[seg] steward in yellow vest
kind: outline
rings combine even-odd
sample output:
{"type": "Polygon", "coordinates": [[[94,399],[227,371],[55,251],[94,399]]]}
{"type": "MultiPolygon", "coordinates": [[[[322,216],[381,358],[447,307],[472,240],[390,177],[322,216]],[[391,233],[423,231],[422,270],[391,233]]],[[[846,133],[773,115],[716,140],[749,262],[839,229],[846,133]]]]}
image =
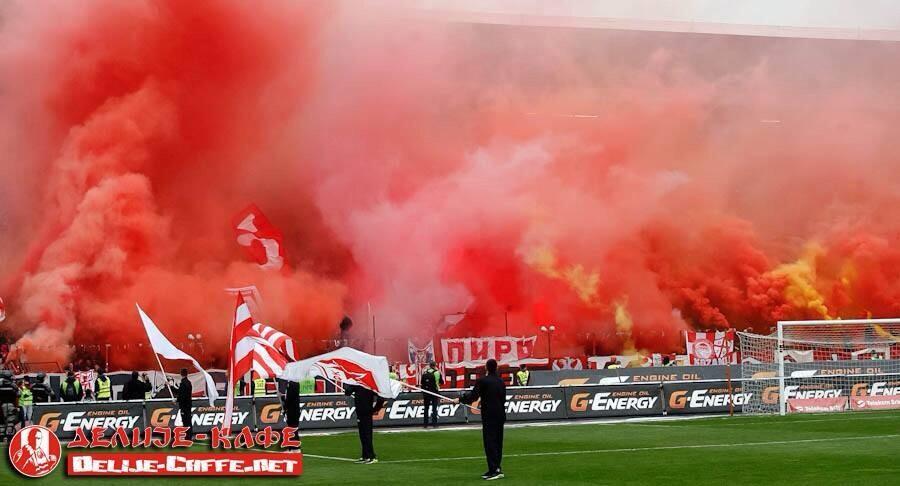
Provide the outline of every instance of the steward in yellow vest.
{"type": "Polygon", "coordinates": [[[523,386],[527,386],[529,382],[530,378],[530,373],[527,369],[526,365],[522,364],[519,369],[514,375],[514,385],[523,386]]]}
{"type": "Polygon", "coordinates": [[[257,378],[253,380],[253,396],[257,397],[266,396],[266,380],[262,378],[257,378]]]}
{"type": "Polygon", "coordinates": [[[299,382],[299,395],[314,394],[315,392],[315,387],[316,383],[315,378],[311,377],[307,377],[299,382]]]}
{"type": "Polygon", "coordinates": [[[18,404],[20,407],[29,406],[33,405],[33,395],[29,386],[28,387],[26,382],[22,382],[19,387],[19,397],[18,404]]]}
{"type": "Polygon", "coordinates": [[[21,410],[22,426],[32,425],[33,405],[33,393],[31,389],[30,379],[26,376],[19,388],[19,398],[18,402],[20,410],[21,410]]]}
{"type": "Polygon", "coordinates": [[[94,385],[94,395],[97,401],[107,401],[111,400],[111,382],[109,377],[105,375],[105,371],[101,369],[94,385]]]}

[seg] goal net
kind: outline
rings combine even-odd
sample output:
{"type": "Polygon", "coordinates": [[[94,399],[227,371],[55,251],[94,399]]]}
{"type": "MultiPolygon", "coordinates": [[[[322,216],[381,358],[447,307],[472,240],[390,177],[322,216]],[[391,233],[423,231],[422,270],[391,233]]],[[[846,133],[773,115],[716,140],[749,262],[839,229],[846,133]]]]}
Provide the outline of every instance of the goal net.
{"type": "Polygon", "coordinates": [[[743,332],[739,333],[743,390],[751,396],[743,408],[744,413],[767,413],[820,412],[900,408],[900,319],[867,319],[863,320],[783,321],[778,323],[776,332],[768,336],[743,332]]]}

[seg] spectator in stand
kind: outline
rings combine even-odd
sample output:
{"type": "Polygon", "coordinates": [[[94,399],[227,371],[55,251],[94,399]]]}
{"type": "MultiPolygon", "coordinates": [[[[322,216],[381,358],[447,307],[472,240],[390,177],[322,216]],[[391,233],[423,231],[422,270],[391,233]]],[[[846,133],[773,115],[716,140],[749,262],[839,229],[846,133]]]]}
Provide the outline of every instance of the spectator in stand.
{"type": "Polygon", "coordinates": [[[76,377],[74,372],[70,369],[67,373],[66,379],[60,384],[60,400],[63,402],[76,402],[81,401],[84,397],[84,392],[81,383],[76,377]]]}
{"type": "Polygon", "coordinates": [[[153,385],[147,373],[143,372],[141,375],[141,381],[143,385],[144,395],[143,399],[151,399],[153,394],[153,385]]]}
{"type": "Polygon", "coordinates": [[[122,396],[122,400],[143,400],[145,396],[146,384],[139,379],[139,375],[137,371],[133,371],[130,379],[124,386],[122,396]]]}

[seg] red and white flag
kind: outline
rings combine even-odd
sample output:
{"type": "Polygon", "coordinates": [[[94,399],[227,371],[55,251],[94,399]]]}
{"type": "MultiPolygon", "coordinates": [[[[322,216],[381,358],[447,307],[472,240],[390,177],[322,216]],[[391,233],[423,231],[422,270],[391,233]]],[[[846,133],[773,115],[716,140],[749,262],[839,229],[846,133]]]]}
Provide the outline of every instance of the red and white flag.
{"type": "Polygon", "coordinates": [[[240,377],[251,371],[256,372],[257,376],[263,378],[275,378],[281,373],[288,362],[295,360],[295,352],[293,340],[281,332],[260,323],[254,323],[247,303],[239,296],[236,310],[232,352],[234,366],[233,371],[236,378],[240,377]]]}
{"type": "Polygon", "coordinates": [[[6,318],[6,312],[5,305],[2,298],[0,298],[0,322],[3,322],[6,318]]]}
{"type": "Polygon", "coordinates": [[[288,364],[279,378],[291,381],[298,382],[308,377],[322,377],[336,384],[355,384],[369,389],[385,398],[396,398],[402,390],[402,383],[390,378],[388,361],[386,357],[371,355],[349,347],[344,347],[337,350],[317,356],[288,364]]]}
{"type": "MultiPolygon", "coordinates": [[[[194,358],[176,347],[165,337],[146,313],[136,304],[137,309],[152,349],[157,355],[166,359],[177,360],[183,360],[191,362],[204,378],[210,406],[213,406],[214,402],[218,397],[218,393],[213,378],[194,358]]],[[[94,377],[90,377],[87,386],[90,387],[94,377]]]]}
{"type": "Polygon", "coordinates": [[[737,364],[737,358],[734,349],[734,343],[735,333],[733,329],[725,331],[685,331],[686,352],[692,365],[704,365],[737,364]]]}
{"type": "Polygon", "coordinates": [[[285,254],[283,246],[283,237],[281,231],[270,222],[256,205],[252,204],[236,215],[234,219],[234,230],[238,244],[245,247],[250,257],[259,264],[261,268],[269,270],[281,270],[285,264],[285,254]]]}
{"type": "Polygon", "coordinates": [[[283,372],[286,365],[297,358],[293,340],[286,335],[268,326],[253,322],[249,306],[242,295],[238,294],[231,338],[228,369],[228,382],[224,421],[224,428],[230,432],[231,420],[233,413],[234,385],[247,373],[254,371],[258,377],[266,379],[275,378],[283,372]]]}

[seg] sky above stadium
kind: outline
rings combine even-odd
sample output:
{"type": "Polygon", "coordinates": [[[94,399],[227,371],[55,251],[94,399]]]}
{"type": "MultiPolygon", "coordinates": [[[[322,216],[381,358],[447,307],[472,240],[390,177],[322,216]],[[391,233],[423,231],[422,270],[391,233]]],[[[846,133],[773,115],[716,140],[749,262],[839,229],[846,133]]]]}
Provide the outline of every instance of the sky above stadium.
{"type": "Polygon", "coordinates": [[[520,0],[467,0],[445,1],[423,0],[364,0],[356,4],[374,9],[383,9],[387,5],[405,7],[400,10],[452,20],[520,25],[603,27],[617,29],[817,38],[900,40],[900,5],[890,0],[869,0],[862,2],[850,0],[760,0],[737,2],[730,0],[633,0],[625,2],[614,0],[571,0],[552,2],[527,2],[520,0]]]}
{"type": "Polygon", "coordinates": [[[900,316],[900,145],[900,47],[894,42],[801,39],[477,24],[359,13],[348,4],[325,2],[160,2],[4,3],[0,10],[0,148],[0,294],[7,307],[6,327],[32,360],[69,358],[61,345],[144,340],[133,303],[139,302],[173,341],[190,332],[203,332],[214,359],[223,360],[234,303],[222,288],[255,284],[264,298],[263,320],[299,339],[332,339],[344,314],[364,323],[371,307],[384,337],[430,337],[442,315],[467,310],[467,318],[450,332],[459,335],[502,335],[507,314],[511,335],[533,335],[541,323],[556,323],[560,337],[575,353],[592,333],[600,353],[679,350],[682,329],[767,328],[778,318],[900,316]],[[282,232],[287,267],[273,273],[252,262],[235,240],[233,217],[252,203],[282,232]]]}

